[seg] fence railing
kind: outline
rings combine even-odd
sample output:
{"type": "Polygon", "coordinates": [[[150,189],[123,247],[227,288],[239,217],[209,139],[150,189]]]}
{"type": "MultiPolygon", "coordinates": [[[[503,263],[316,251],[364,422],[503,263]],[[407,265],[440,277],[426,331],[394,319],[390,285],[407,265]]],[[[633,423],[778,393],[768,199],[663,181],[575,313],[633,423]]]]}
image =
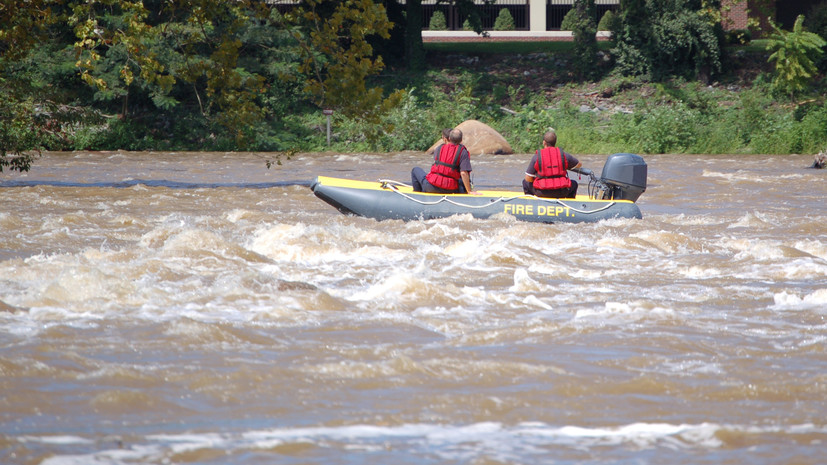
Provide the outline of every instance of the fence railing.
{"type": "MultiPolygon", "coordinates": [[[[493,30],[496,19],[503,9],[508,10],[514,20],[515,30],[522,31],[530,29],[530,21],[531,13],[529,0],[497,0],[491,3],[477,0],[476,13],[480,15],[483,30],[493,30]]],[[[467,17],[461,14],[458,8],[451,1],[423,0],[422,4],[423,12],[423,29],[429,29],[431,20],[435,12],[440,11],[445,16],[447,29],[454,31],[462,30],[467,17]]],[[[545,0],[546,31],[559,31],[564,17],[572,8],[573,0],[545,0]]],[[[595,23],[599,22],[605,12],[611,10],[616,12],[619,8],[619,0],[596,0],[596,6],[595,23]]],[[[300,2],[296,0],[266,0],[283,12],[294,7],[300,2]]],[[[533,14],[544,14],[540,11],[533,14]]],[[[398,2],[404,4],[404,0],[398,2]]]]}
{"type": "MultiPolygon", "coordinates": [[[[507,9],[514,20],[515,26],[515,30],[529,30],[529,4],[528,0],[499,0],[492,4],[476,4],[476,11],[480,16],[482,26],[484,30],[493,30],[496,19],[502,10],[507,9]]],[[[462,30],[464,22],[467,20],[467,16],[461,15],[459,9],[455,7],[452,3],[430,3],[423,2],[423,19],[424,29],[428,29],[433,15],[436,11],[441,11],[446,19],[447,30],[462,30]]]]}
{"type": "MultiPolygon", "coordinates": [[[[547,0],[546,9],[546,30],[560,30],[562,22],[565,16],[572,8],[572,1],[567,4],[563,3],[559,0],[547,0]]],[[[619,3],[606,3],[599,3],[595,5],[595,24],[599,23],[600,20],[607,11],[617,12],[619,8],[619,3]]]]}
{"type": "MultiPolygon", "coordinates": [[[[492,4],[478,3],[475,8],[481,19],[483,30],[493,30],[495,21],[501,10],[507,9],[513,18],[515,25],[515,30],[529,30],[531,13],[529,2],[525,0],[498,0],[492,4]]],[[[423,29],[429,29],[431,18],[436,11],[441,11],[446,19],[447,30],[462,30],[467,17],[461,14],[458,8],[451,3],[423,2],[423,29]]],[[[545,10],[546,22],[546,30],[551,31],[559,30],[565,16],[572,8],[573,0],[546,0],[545,10]]],[[[618,11],[620,2],[603,1],[595,5],[595,23],[598,23],[606,11],[618,11]]]]}

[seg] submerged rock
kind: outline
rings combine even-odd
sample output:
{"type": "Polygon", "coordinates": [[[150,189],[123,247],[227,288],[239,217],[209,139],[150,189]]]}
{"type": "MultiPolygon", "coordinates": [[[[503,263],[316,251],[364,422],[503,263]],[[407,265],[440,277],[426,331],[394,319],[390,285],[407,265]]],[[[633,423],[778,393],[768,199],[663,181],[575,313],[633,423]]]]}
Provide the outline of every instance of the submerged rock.
{"type": "Polygon", "coordinates": [[[811,168],[821,169],[827,166],[827,149],[815,155],[813,164],[811,168]]]}

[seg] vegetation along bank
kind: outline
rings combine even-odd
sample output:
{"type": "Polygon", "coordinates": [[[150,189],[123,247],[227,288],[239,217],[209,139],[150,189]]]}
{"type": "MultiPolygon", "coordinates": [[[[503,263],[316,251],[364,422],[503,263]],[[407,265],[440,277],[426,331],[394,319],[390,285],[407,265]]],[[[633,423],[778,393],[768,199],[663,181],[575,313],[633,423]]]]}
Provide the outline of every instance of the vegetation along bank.
{"type": "MultiPolygon", "coordinates": [[[[816,153],[827,148],[826,70],[827,0],[786,28],[771,23],[760,40],[747,40],[759,30],[724,33],[720,17],[709,13],[712,1],[656,2],[649,0],[625,0],[613,18],[602,18],[612,40],[597,42],[593,0],[576,0],[568,24],[575,36],[572,42],[480,43],[422,43],[415,2],[333,1],[305,0],[296,8],[281,11],[265,1],[188,0],[177,2],[33,0],[10,2],[0,15],[0,170],[27,170],[40,150],[275,151],[274,163],[293,152],[333,150],[342,152],[424,150],[434,142],[440,129],[470,119],[481,120],[501,133],[518,153],[533,151],[546,127],[556,127],[562,146],[572,153],[816,153]],[[331,145],[327,146],[325,109],[333,109],[331,145]]],[[[482,31],[472,20],[468,26],[482,31]]]]}

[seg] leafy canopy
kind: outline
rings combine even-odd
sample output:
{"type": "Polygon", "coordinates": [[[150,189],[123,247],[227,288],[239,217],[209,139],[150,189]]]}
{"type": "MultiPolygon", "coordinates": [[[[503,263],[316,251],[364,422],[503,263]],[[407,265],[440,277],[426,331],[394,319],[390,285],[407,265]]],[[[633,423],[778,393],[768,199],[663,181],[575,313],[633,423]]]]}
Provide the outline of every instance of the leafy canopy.
{"type": "Polygon", "coordinates": [[[305,7],[285,16],[288,22],[297,26],[293,34],[301,48],[301,64],[298,69],[305,75],[304,88],[315,104],[322,108],[338,109],[346,116],[375,122],[379,122],[380,117],[401,100],[404,91],[400,90],[383,99],[383,90],[379,87],[367,87],[368,76],[377,74],[385,67],[381,56],[373,57],[373,49],[367,38],[372,35],[388,38],[393,24],[388,20],[384,6],[369,0],[349,0],[337,3],[332,13],[326,16],[320,11],[325,2],[321,0],[305,0],[305,7]]]}
{"type": "Polygon", "coordinates": [[[717,2],[697,0],[629,0],[621,3],[620,23],[615,35],[615,46],[613,53],[616,57],[618,70],[625,75],[647,75],[656,80],[663,80],[671,76],[693,77],[717,73],[721,70],[721,36],[720,23],[709,16],[710,5],[717,2]]]}

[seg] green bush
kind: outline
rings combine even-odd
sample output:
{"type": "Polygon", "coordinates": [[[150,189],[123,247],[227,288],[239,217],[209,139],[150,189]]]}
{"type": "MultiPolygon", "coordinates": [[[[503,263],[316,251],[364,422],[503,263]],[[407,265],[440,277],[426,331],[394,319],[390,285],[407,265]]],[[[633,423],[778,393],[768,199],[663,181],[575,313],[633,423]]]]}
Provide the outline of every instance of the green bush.
{"type": "Polygon", "coordinates": [[[597,26],[597,30],[602,31],[612,31],[615,29],[616,21],[616,17],[611,10],[607,10],[601,18],[597,26]]]}
{"type": "Polygon", "coordinates": [[[566,14],[563,19],[561,23],[560,30],[563,31],[572,31],[576,25],[577,19],[577,13],[575,8],[571,8],[566,14]]]}
{"type": "Polygon", "coordinates": [[[493,30],[498,31],[511,31],[515,29],[515,23],[513,18],[510,12],[507,8],[500,9],[500,11],[495,21],[493,30]]]}
{"type": "Polygon", "coordinates": [[[795,122],[791,115],[784,115],[768,114],[762,125],[757,132],[753,134],[748,148],[750,152],[764,154],[781,154],[790,153],[789,148],[794,145],[798,145],[798,137],[796,137],[795,122]]]}
{"type": "Polygon", "coordinates": [[[824,149],[824,145],[827,140],[827,108],[821,104],[816,104],[803,116],[798,125],[800,137],[800,149],[795,151],[797,153],[817,153],[824,149]]]}
{"type": "Polygon", "coordinates": [[[448,30],[447,25],[446,18],[444,14],[441,10],[437,10],[431,15],[429,26],[429,30],[435,31],[439,31],[448,30]]]}
{"type": "Polygon", "coordinates": [[[5,170],[22,172],[28,170],[41,149],[43,141],[42,127],[36,123],[36,109],[34,103],[30,100],[19,100],[13,95],[6,93],[4,88],[0,88],[0,174],[5,170]]]}
{"type": "Polygon", "coordinates": [[[698,125],[697,112],[689,109],[683,104],[668,106],[658,106],[643,112],[635,114],[635,134],[631,139],[644,153],[684,153],[694,142],[698,125]]]}

